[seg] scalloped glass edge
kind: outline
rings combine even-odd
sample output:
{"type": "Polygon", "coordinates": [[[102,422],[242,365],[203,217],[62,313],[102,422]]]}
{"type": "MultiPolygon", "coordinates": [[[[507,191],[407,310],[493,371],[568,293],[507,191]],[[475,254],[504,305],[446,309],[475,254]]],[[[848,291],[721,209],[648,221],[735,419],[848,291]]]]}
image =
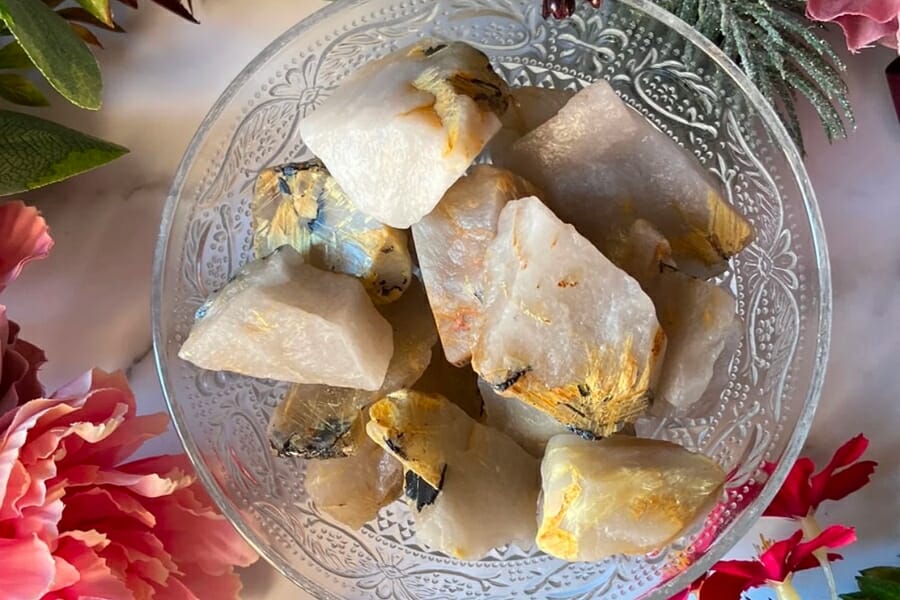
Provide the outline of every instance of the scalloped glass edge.
{"type": "MultiPolygon", "coordinates": [[[[819,291],[819,310],[815,362],[805,403],[780,461],[759,495],[725,531],[711,548],[687,569],[661,585],[646,596],[646,600],[665,600],[687,587],[719,560],[746,535],[774,497],[800,453],[812,423],[824,383],[831,336],[832,302],[831,274],[825,233],[817,201],[798,149],[772,107],[748,77],[714,44],[682,20],[648,0],[617,0],[623,4],[648,15],[682,36],[702,51],[727,74],[746,97],[782,149],[800,190],[807,216],[816,260],[819,291]]],[[[292,568],[258,541],[213,477],[205,470],[200,452],[183,423],[184,419],[168,385],[168,373],[162,357],[164,342],[161,324],[162,289],[168,242],[179,197],[201,142],[224,109],[250,77],[281,49],[300,34],[341,11],[364,4],[370,0],[347,0],[332,3],[286,30],[250,62],[231,82],[206,115],[183,156],[166,200],[154,255],[151,303],[152,340],[157,371],[166,404],[173,421],[175,431],[202,483],[223,514],[253,549],[283,576],[303,588],[291,574],[292,568]]]]}

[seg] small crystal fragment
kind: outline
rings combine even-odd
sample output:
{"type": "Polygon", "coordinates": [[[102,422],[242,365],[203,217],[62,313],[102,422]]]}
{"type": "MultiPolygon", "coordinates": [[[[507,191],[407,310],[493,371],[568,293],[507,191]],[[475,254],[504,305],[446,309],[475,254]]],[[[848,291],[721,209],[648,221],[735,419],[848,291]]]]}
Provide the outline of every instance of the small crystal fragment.
{"type": "Polygon", "coordinates": [[[751,225],[723,198],[721,187],[691,155],[620,100],[607,82],[600,81],[579,92],[552,118],[514,144],[511,152],[495,162],[527,177],[547,194],[546,201],[562,220],[572,223],[605,253],[610,241],[625,233],[635,219],[642,218],[651,222],[671,243],[675,259],[686,273],[706,277],[725,271],[728,259],[746,247],[753,235],[751,225]]]}
{"type": "Polygon", "coordinates": [[[232,281],[202,307],[187,339],[179,350],[179,357],[205,369],[234,372],[249,376],[298,383],[316,383],[374,391],[381,388],[393,350],[391,326],[377,311],[359,281],[349,276],[320,270],[303,263],[303,258],[288,246],[270,256],[247,264],[232,281]]]}
{"type": "Polygon", "coordinates": [[[258,177],[252,205],[255,255],[262,258],[283,245],[289,245],[299,252],[309,264],[323,269],[352,275],[360,279],[376,304],[391,302],[400,297],[411,281],[412,263],[408,247],[408,233],[382,224],[358,211],[318,159],[303,163],[293,163],[263,170],[258,177]]]}
{"type": "Polygon", "coordinates": [[[419,543],[459,559],[478,559],[495,547],[511,543],[530,548],[536,531],[535,512],[539,487],[538,462],[504,434],[475,422],[458,407],[441,396],[402,391],[391,395],[372,405],[367,431],[371,439],[403,463],[406,499],[415,508],[416,534],[419,543]]]}
{"type": "Polygon", "coordinates": [[[508,105],[508,86],[494,73],[485,54],[462,42],[441,43],[431,40],[401,49],[383,58],[369,63],[342,82],[341,86],[314,112],[300,123],[300,133],[308,148],[325,163],[336,180],[361,211],[388,225],[406,229],[432,210],[444,193],[465,171],[500,127],[500,118],[508,105]]]}
{"type": "Polygon", "coordinates": [[[352,435],[357,449],[352,456],[330,460],[311,461],[307,463],[304,488],[318,509],[351,528],[358,529],[376,517],[378,511],[398,498],[402,490],[402,465],[367,437],[364,425],[365,417],[361,415],[352,435]]]}
{"type": "Polygon", "coordinates": [[[360,438],[351,435],[351,430],[356,424],[360,409],[389,393],[413,385],[425,372],[431,360],[432,348],[436,345],[437,334],[422,284],[417,279],[404,296],[394,303],[378,307],[381,313],[391,325],[393,332],[393,352],[382,387],[377,392],[322,385],[294,385],[277,406],[269,422],[268,434],[271,445],[279,456],[298,456],[310,459],[321,459],[352,455],[356,450],[355,442],[360,438]]]}
{"type": "Polygon", "coordinates": [[[484,381],[479,381],[478,385],[484,402],[485,416],[485,424],[506,434],[533,456],[542,458],[547,443],[552,437],[569,432],[567,428],[550,415],[523,401],[502,396],[484,381]]]}
{"type": "Polygon", "coordinates": [[[537,190],[525,180],[508,171],[487,165],[476,165],[450,188],[435,209],[412,228],[417,256],[440,335],[445,354],[452,364],[461,365],[468,363],[480,326],[483,291],[482,279],[485,253],[488,245],[495,235],[500,212],[508,201],[535,194],[537,190]]]}
{"type": "Polygon", "coordinates": [[[483,330],[472,356],[475,371],[504,396],[520,398],[553,417],[572,430],[600,437],[615,431],[620,424],[634,419],[646,409],[665,346],[665,336],[657,321],[654,306],[635,280],[617,268],[571,226],[563,223],[535,197],[509,202],[501,213],[496,239],[490,244],[485,261],[485,314],[483,330]]]}
{"type": "Polygon", "coordinates": [[[658,318],[669,341],[654,399],[680,409],[687,408],[698,401],[709,386],[720,360],[728,357],[740,332],[741,322],[736,313],[736,302],[729,292],[707,281],[688,276],[678,271],[667,242],[657,230],[646,221],[637,220],[631,228],[625,242],[610,255],[611,259],[623,269],[636,278],[655,304],[658,318]]]}
{"type": "Polygon", "coordinates": [[[617,436],[598,441],[587,441],[575,435],[561,435],[550,440],[541,467],[543,493],[539,513],[538,547],[548,554],[567,561],[598,561],[617,554],[637,555],[659,550],[682,533],[713,506],[721,492],[725,477],[723,470],[712,460],[665,441],[617,436]]]}

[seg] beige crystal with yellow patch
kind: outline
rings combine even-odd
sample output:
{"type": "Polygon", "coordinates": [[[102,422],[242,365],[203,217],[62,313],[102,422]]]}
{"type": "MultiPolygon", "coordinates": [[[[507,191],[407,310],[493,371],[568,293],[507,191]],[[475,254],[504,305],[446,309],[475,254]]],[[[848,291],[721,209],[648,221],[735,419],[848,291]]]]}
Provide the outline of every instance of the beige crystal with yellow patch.
{"type": "Polygon", "coordinates": [[[234,372],[249,376],[298,383],[313,383],[375,391],[382,385],[393,350],[391,326],[378,312],[359,281],[349,276],[320,270],[306,264],[293,248],[285,247],[268,257],[251,262],[218,293],[211,297],[197,313],[197,318],[178,356],[204,369],[234,372]]]}
{"type": "Polygon", "coordinates": [[[598,561],[618,554],[637,555],[659,550],[681,534],[711,508],[720,495],[725,477],[724,471],[711,459],[665,441],[616,436],[598,441],[588,441],[573,435],[561,435],[550,440],[541,465],[542,493],[536,542],[541,550],[555,557],[570,561],[598,561]]]}
{"type": "Polygon", "coordinates": [[[514,543],[526,548],[532,545],[536,529],[535,511],[540,484],[538,462],[504,434],[475,422],[457,406],[441,396],[402,390],[370,406],[367,430],[369,437],[404,465],[405,498],[414,508],[416,538],[418,543],[460,559],[478,559],[497,546],[514,543]]]}
{"type": "Polygon", "coordinates": [[[725,270],[728,259],[748,245],[754,235],[751,225],[724,197],[722,188],[696,159],[621,100],[606,81],[599,81],[580,91],[553,117],[515,143],[508,154],[496,157],[495,162],[525,176],[546,192],[545,202],[565,221],[575,224],[583,234],[603,251],[638,218],[648,219],[669,240],[676,260],[684,271],[695,276],[709,277],[725,270]]]}
{"type": "Polygon", "coordinates": [[[647,407],[665,348],[665,336],[657,320],[653,304],[634,279],[616,267],[571,226],[563,223],[535,197],[509,202],[500,215],[497,237],[490,244],[485,261],[485,294],[484,325],[473,355],[473,367],[480,376],[504,396],[519,398],[546,412],[571,429],[586,435],[605,436],[640,415],[647,407]]]}
{"type": "Polygon", "coordinates": [[[337,90],[299,124],[300,134],[309,149],[323,161],[337,181],[360,210],[381,222],[399,228],[407,228],[432,210],[444,193],[469,166],[500,127],[499,115],[505,112],[508,102],[508,86],[494,73],[485,54],[462,42],[441,42],[427,40],[367,64],[343,81],[337,90]]]}
{"type": "Polygon", "coordinates": [[[432,348],[436,345],[437,335],[423,285],[416,279],[405,294],[396,302],[379,307],[379,312],[390,324],[393,331],[393,351],[384,380],[378,392],[323,385],[294,385],[280,402],[271,416],[268,428],[268,438],[273,449],[281,456],[298,456],[309,459],[328,459],[355,454],[360,437],[352,434],[358,420],[359,410],[385,395],[414,384],[428,368],[432,358],[432,348]]]}
{"type": "Polygon", "coordinates": [[[281,246],[289,245],[302,255],[307,263],[323,269],[358,277],[376,304],[389,303],[399,298],[410,284],[412,277],[412,262],[408,246],[408,233],[382,224],[358,210],[318,159],[302,163],[293,163],[265,169],[258,176],[252,205],[254,250],[257,257],[265,257],[281,246]]]}
{"type": "Polygon", "coordinates": [[[417,256],[446,357],[452,364],[461,365],[468,363],[480,328],[482,306],[484,258],[487,246],[494,237],[500,212],[508,201],[538,193],[534,186],[511,172],[488,165],[476,165],[449,189],[435,209],[412,227],[417,256]]]}

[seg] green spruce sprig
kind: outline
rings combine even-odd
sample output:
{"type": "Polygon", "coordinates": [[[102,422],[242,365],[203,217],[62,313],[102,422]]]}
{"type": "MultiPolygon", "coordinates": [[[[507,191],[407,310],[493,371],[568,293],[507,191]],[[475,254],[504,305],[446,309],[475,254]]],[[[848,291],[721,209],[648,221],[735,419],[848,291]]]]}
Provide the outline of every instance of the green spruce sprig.
{"type": "Polygon", "coordinates": [[[802,150],[803,142],[795,104],[797,94],[806,98],[816,110],[830,141],[846,137],[848,129],[856,126],[848,95],[848,89],[840,73],[846,68],[829,44],[819,36],[818,31],[805,16],[806,0],[657,0],[658,4],[692,25],[702,34],[715,43],[740,66],[779,113],[788,130],[802,150]]]}

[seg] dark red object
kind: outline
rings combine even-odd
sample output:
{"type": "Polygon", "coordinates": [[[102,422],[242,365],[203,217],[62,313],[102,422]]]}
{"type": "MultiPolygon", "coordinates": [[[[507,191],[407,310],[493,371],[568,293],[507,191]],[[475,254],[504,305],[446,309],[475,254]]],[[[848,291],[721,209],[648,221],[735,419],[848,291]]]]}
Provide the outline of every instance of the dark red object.
{"type": "Polygon", "coordinates": [[[898,120],[900,120],[900,58],[896,58],[886,69],[886,76],[890,92],[892,96],[894,106],[897,114],[898,120]]]}
{"type": "MultiPolygon", "coordinates": [[[[861,433],[847,442],[837,450],[828,465],[817,474],[813,476],[814,464],[809,458],[801,458],[796,462],[778,493],[766,510],[764,516],[791,518],[803,518],[815,511],[824,500],[839,500],[860,489],[868,483],[877,463],[873,461],[858,461],[870,443],[861,433]]],[[[764,468],[771,475],[775,465],[766,464],[764,468]]]]}
{"type": "MultiPolygon", "coordinates": [[[[557,19],[562,19],[571,16],[576,10],[576,0],[543,0],[542,8],[543,17],[546,18],[552,16],[557,19]]],[[[584,0],[591,4],[595,8],[599,8],[602,4],[602,0],[584,0]]]]}
{"type": "MultiPolygon", "coordinates": [[[[790,538],[774,543],[755,560],[743,560],[721,561],[715,564],[712,571],[699,587],[699,600],[739,600],[742,593],[750,589],[771,583],[781,583],[787,580],[793,573],[819,567],[819,560],[813,553],[822,549],[834,549],[849,545],[857,539],[853,528],[840,525],[834,525],[824,530],[821,534],[809,541],[802,543],[803,531],[798,529],[790,538]]],[[[828,561],[840,560],[841,555],[828,553],[828,561]]]]}

